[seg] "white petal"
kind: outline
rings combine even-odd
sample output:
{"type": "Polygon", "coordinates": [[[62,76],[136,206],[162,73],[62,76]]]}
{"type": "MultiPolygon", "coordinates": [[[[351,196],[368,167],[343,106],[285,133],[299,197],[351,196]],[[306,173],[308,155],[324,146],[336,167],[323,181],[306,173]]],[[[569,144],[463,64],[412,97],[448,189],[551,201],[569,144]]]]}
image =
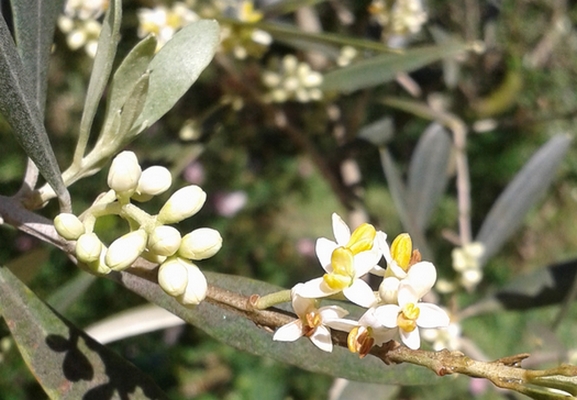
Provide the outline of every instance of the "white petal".
{"type": "Polygon", "coordinates": [[[304,283],[303,286],[298,289],[298,294],[303,297],[310,298],[317,298],[326,297],[338,292],[338,290],[333,290],[328,287],[325,283],[322,277],[316,278],[304,283]]]}
{"type": "Polygon", "coordinates": [[[411,303],[416,303],[420,300],[411,284],[411,282],[405,279],[406,280],[401,280],[398,291],[398,303],[401,308],[406,304],[411,303]]]}
{"type": "Polygon", "coordinates": [[[336,243],[326,238],[318,238],[315,245],[315,251],[318,259],[321,265],[326,272],[332,272],[331,259],[332,253],[338,246],[336,243]]]}
{"type": "Polygon", "coordinates": [[[345,246],[348,242],[351,236],[351,233],[349,228],[339,215],[333,212],[332,217],[333,231],[336,241],[339,246],[345,246]]]}
{"type": "Polygon", "coordinates": [[[361,252],[355,255],[354,256],[353,260],[355,271],[355,277],[360,277],[368,273],[378,262],[381,256],[381,255],[376,246],[373,246],[373,249],[366,251],[361,252]]]}
{"type": "Polygon", "coordinates": [[[378,289],[381,302],[388,304],[398,304],[398,291],[400,284],[400,280],[396,277],[390,276],[385,278],[384,278],[378,289]]]}
{"type": "Polygon", "coordinates": [[[321,307],[318,311],[321,317],[322,322],[324,325],[328,321],[332,320],[339,319],[347,315],[349,312],[341,307],[335,305],[329,306],[321,307]]]}
{"type": "Polygon", "coordinates": [[[419,349],[420,345],[420,336],[418,328],[417,328],[410,332],[407,332],[402,329],[399,329],[401,339],[406,346],[413,350],[415,350],[419,349]]]}
{"type": "Polygon", "coordinates": [[[375,266],[368,272],[374,275],[384,277],[386,270],[386,269],[378,265],[375,266]]]}
{"type": "Polygon", "coordinates": [[[397,327],[397,321],[398,315],[401,309],[398,305],[392,304],[388,304],[386,305],[380,306],[376,308],[374,313],[376,318],[377,318],[381,325],[387,328],[393,328],[397,327]]]}
{"type": "Polygon", "coordinates": [[[376,243],[379,250],[387,262],[389,264],[392,260],[392,256],[390,252],[390,248],[387,242],[386,243],[387,234],[381,231],[378,231],[376,235],[375,242],[376,243]]]}
{"type": "Polygon", "coordinates": [[[327,352],[332,352],[333,346],[330,331],[327,327],[322,326],[318,326],[315,330],[313,334],[309,337],[312,343],[320,349],[327,352]]]}
{"type": "Polygon", "coordinates": [[[294,312],[300,317],[304,317],[310,310],[314,309],[316,305],[316,301],[312,298],[306,298],[301,296],[299,292],[304,285],[301,283],[295,286],[291,291],[292,305],[294,312]]]}
{"type": "Polygon", "coordinates": [[[367,308],[371,306],[376,303],[376,297],[372,289],[367,283],[360,279],[356,279],[351,286],[344,289],[343,292],[344,296],[351,301],[356,304],[367,308]]]}
{"type": "Polygon", "coordinates": [[[330,320],[323,324],[329,327],[340,331],[349,332],[354,328],[358,326],[359,326],[358,322],[353,320],[345,319],[337,319],[333,320],[330,320]]]}
{"type": "Polygon", "coordinates": [[[276,331],[273,337],[273,340],[278,341],[294,341],[303,336],[302,324],[300,320],[296,320],[292,322],[282,326],[276,331]]]}
{"type": "Polygon", "coordinates": [[[388,263],[388,268],[392,274],[394,276],[398,278],[399,279],[403,279],[407,277],[407,272],[404,271],[395,261],[391,259],[388,263]]]}
{"type": "Polygon", "coordinates": [[[422,298],[426,293],[428,293],[433,286],[435,282],[437,277],[436,268],[432,263],[428,262],[419,262],[410,267],[407,275],[407,279],[411,282],[411,286],[412,286],[418,298],[422,298]]]}
{"type": "Polygon", "coordinates": [[[434,328],[445,327],[449,326],[450,320],[449,316],[443,309],[438,306],[434,304],[428,303],[419,303],[418,306],[420,310],[419,316],[416,322],[418,326],[425,328],[434,328]]]}
{"type": "Polygon", "coordinates": [[[398,329],[390,329],[382,327],[378,328],[374,328],[372,334],[372,336],[374,340],[374,345],[378,346],[393,339],[397,330],[398,329]]]}

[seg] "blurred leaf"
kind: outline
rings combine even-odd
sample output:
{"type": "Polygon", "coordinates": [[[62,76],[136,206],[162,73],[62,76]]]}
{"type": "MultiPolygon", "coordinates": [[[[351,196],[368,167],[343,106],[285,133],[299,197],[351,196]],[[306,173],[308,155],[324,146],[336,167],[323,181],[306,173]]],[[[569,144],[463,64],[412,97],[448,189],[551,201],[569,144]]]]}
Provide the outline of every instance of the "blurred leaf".
{"type": "Polygon", "coordinates": [[[483,223],[475,240],[484,243],[485,251],[480,261],[482,264],[492,257],[521,225],[527,213],[545,194],[555,175],[557,169],[569,147],[571,139],[568,135],[556,135],[538,150],[516,175],[496,201],[492,207],[483,223]]]}
{"type": "Polygon", "coordinates": [[[69,202],[69,196],[61,176],[60,170],[46,132],[38,107],[31,78],[27,73],[17,52],[9,30],[3,17],[0,16],[0,111],[12,127],[15,137],[26,153],[38,167],[39,171],[64,203],[69,202]]]}
{"type": "Polygon", "coordinates": [[[400,387],[398,386],[377,384],[372,384],[364,382],[357,382],[340,379],[332,385],[330,400],[347,400],[351,399],[360,400],[391,400],[399,398],[400,387]]]}
{"type": "Polygon", "coordinates": [[[432,123],[425,131],[421,137],[412,156],[408,172],[407,193],[408,206],[414,222],[419,229],[424,232],[430,217],[446,189],[449,177],[447,172],[452,146],[451,138],[444,128],[437,123],[432,123]]]}
{"type": "MultiPolygon", "coordinates": [[[[120,29],[122,14],[122,7],[121,0],[112,0],[105,16],[99,38],[97,52],[95,58],[85,101],[80,127],[80,141],[87,141],[89,136],[93,121],[96,114],[99,103],[110,76],[120,36],[120,29]]],[[[82,144],[83,151],[86,144],[82,144]]]]}
{"type": "Polygon", "coordinates": [[[219,27],[216,21],[210,20],[201,20],[190,24],[175,34],[160,50],[152,60],[149,66],[150,74],[150,80],[147,99],[142,112],[132,128],[135,135],[158,120],[185,94],[212,59],[219,42],[219,27]]]}
{"type": "Polygon", "coordinates": [[[185,321],[165,309],[153,304],[146,304],[146,305],[133,308],[111,316],[105,319],[91,325],[85,329],[85,332],[99,342],[104,344],[150,332],[168,328],[185,324],[185,321]]]}
{"type": "Polygon", "coordinates": [[[394,135],[394,126],[393,121],[391,117],[385,117],[362,127],[359,131],[357,137],[365,140],[377,146],[384,146],[388,144],[394,135]]]}
{"type": "Polygon", "coordinates": [[[392,157],[386,148],[380,148],[381,164],[398,214],[404,228],[411,236],[414,243],[413,247],[419,249],[424,259],[432,260],[432,255],[422,231],[416,224],[412,213],[407,207],[409,203],[407,189],[403,181],[400,173],[392,157]]]}
{"type": "MultiPolygon", "coordinates": [[[[440,381],[431,371],[411,365],[401,365],[387,366],[380,360],[371,356],[361,359],[356,355],[341,347],[335,348],[332,353],[326,353],[319,350],[308,340],[303,338],[295,342],[276,342],[272,340],[272,333],[259,327],[241,313],[229,308],[222,308],[206,300],[196,307],[187,309],[163,292],[158,285],[129,274],[122,273],[122,282],[125,286],[150,301],[172,312],[183,319],[201,329],[213,337],[231,346],[256,355],[269,357],[310,371],[364,382],[414,385],[435,383],[440,381]]],[[[247,296],[255,293],[262,295],[280,290],[275,286],[247,278],[214,273],[205,273],[209,282],[214,285],[247,296]]]]}
{"type": "Polygon", "coordinates": [[[154,36],[151,35],[139,42],[129,53],[124,59],[116,71],[110,84],[106,114],[103,130],[103,136],[109,131],[109,125],[108,121],[111,121],[115,113],[119,112],[130,97],[139,81],[146,72],[150,62],[155,52],[157,42],[154,36]]]}
{"type": "Polygon", "coordinates": [[[313,6],[319,3],[324,2],[328,0],[280,0],[282,1],[270,2],[258,10],[265,14],[265,19],[269,19],[273,16],[276,16],[290,13],[295,11],[299,8],[307,6],[313,6]]]}
{"type": "Polygon", "coordinates": [[[577,367],[570,365],[563,365],[559,367],[557,367],[568,375],[555,374],[547,376],[537,377],[533,377],[529,379],[530,383],[544,387],[556,389],[564,391],[574,396],[577,396],[577,367]]]}
{"type": "Polygon", "coordinates": [[[6,268],[0,268],[0,310],[12,334],[27,365],[50,398],[55,399],[118,399],[167,398],[162,392],[150,379],[131,364],[95,341],[52,310],[24,285],[6,268]]]}
{"type": "Polygon", "coordinates": [[[441,46],[431,46],[413,49],[407,49],[401,54],[386,54],[377,56],[328,72],[324,77],[322,86],[323,90],[332,91],[349,92],[385,83],[394,80],[399,72],[411,72],[438,60],[455,55],[462,52],[467,49],[467,45],[463,43],[451,43],[441,46]]]}
{"type": "Polygon", "coordinates": [[[528,273],[522,274],[512,279],[508,284],[476,303],[463,310],[463,314],[467,316],[503,310],[525,310],[533,308],[557,304],[563,301],[571,289],[577,275],[577,260],[571,260],[566,262],[554,264],[528,273]]]}
{"type": "Polygon", "coordinates": [[[26,283],[31,281],[35,277],[42,267],[49,259],[49,251],[47,247],[37,247],[24,253],[16,258],[6,263],[6,267],[10,269],[20,280],[26,283]]]}
{"type": "Polygon", "coordinates": [[[64,284],[47,299],[47,303],[59,313],[63,313],[82,296],[83,296],[91,285],[96,281],[97,277],[81,270],[79,270],[76,276],[64,284]]]}
{"type": "Polygon", "coordinates": [[[14,27],[14,33],[19,53],[27,75],[31,81],[33,94],[41,117],[43,117],[46,97],[47,75],[50,53],[58,14],[63,10],[64,0],[45,1],[41,0],[28,1],[16,0],[11,2],[14,27]]]}

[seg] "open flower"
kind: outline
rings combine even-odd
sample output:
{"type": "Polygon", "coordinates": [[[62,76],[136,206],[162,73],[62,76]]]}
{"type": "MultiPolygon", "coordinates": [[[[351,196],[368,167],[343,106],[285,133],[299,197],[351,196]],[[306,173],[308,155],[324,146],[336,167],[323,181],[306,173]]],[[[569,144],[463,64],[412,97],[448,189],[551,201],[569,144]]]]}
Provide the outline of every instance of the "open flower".
{"type": "Polygon", "coordinates": [[[420,346],[420,335],[417,327],[426,328],[434,328],[447,327],[450,321],[449,317],[445,311],[435,304],[427,303],[420,303],[419,300],[424,294],[422,290],[418,292],[407,279],[401,282],[398,293],[398,304],[388,304],[377,307],[374,313],[376,317],[384,327],[392,329],[398,328],[402,342],[408,347],[412,349],[418,349],[420,346]]]}
{"type": "Polygon", "coordinates": [[[318,308],[316,306],[317,301],[313,299],[301,297],[297,292],[304,284],[297,284],[291,291],[292,304],[293,308],[299,319],[280,327],[273,336],[273,340],[278,341],[294,341],[303,336],[308,337],[315,346],[324,351],[331,352],[333,347],[330,330],[327,325],[331,321],[344,317],[348,312],[342,308],[337,306],[329,306],[318,308]]]}
{"type": "Polygon", "coordinates": [[[369,307],[376,302],[375,294],[367,283],[359,279],[373,269],[381,256],[378,246],[374,245],[374,240],[376,236],[376,230],[372,225],[364,223],[351,234],[349,228],[337,214],[333,214],[333,230],[337,242],[324,238],[317,239],[315,250],[322,267],[326,272],[325,276],[306,282],[299,290],[299,294],[304,297],[313,298],[326,297],[340,292],[351,301],[363,307],[369,307]]]}

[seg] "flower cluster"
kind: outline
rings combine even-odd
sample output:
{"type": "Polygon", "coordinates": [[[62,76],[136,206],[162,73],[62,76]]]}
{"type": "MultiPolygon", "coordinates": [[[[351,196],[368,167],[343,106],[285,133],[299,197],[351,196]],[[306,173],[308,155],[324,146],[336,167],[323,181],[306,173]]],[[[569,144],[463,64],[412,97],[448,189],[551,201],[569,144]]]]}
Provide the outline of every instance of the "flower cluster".
{"type": "Polygon", "coordinates": [[[98,40],[102,26],[98,20],[104,12],[109,7],[109,0],[67,0],[63,15],[59,16],[58,21],[58,26],[63,33],[66,34],[66,41],[70,49],[75,50],[83,47],[88,55],[93,58],[96,54],[98,44],[98,40]]]}
{"type": "Polygon", "coordinates": [[[383,35],[385,37],[392,35],[404,36],[418,33],[421,29],[423,24],[427,21],[428,17],[423,5],[423,0],[396,0],[392,2],[381,0],[374,0],[369,7],[369,11],[377,22],[384,28],[383,35]]]}
{"type": "Polygon", "coordinates": [[[394,338],[398,334],[405,346],[417,350],[420,346],[419,328],[436,328],[447,327],[450,321],[446,312],[435,304],[420,302],[421,298],[433,287],[436,279],[436,270],[433,264],[422,260],[418,250],[413,250],[409,234],[400,234],[389,247],[386,234],[366,222],[352,232],[337,214],[333,214],[332,218],[335,241],[320,237],[316,243],[316,254],[326,273],[321,277],[295,286],[291,292],[293,308],[300,319],[278,329],[272,339],[283,341],[293,341],[302,336],[308,336],[321,350],[332,351],[332,343],[329,328],[349,332],[347,345],[350,351],[355,352],[364,357],[374,345],[380,345],[394,338]],[[357,320],[345,319],[346,311],[336,306],[316,307],[316,299],[341,294],[352,302],[368,310],[357,320]],[[377,292],[374,292],[362,278],[369,273],[384,277],[377,292]],[[383,257],[387,263],[386,269],[381,268],[378,263],[383,257]]]}
{"type": "Polygon", "coordinates": [[[270,102],[281,103],[291,100],[295,100],[302,103],[321,100],[322,96],[322,92],[320,88],[323,78],[320,73],[311,69],[310,65],[304,62],[299,62],[297,58],[293,55],[287,55],[281,61],[274,59],[270,66],[269,70],[263,72],[262,80],[268,91],[265,97],[265,101],[270,102]]]}
{"type": "Polygon", "coordinates": [[[150,215],[132,203],[132,200],[143,202],[166,191],[171,186],[172,180],[170,172],[163,166],[152,166],[142,171],[134,152],[124,151],[114,158],[108,174],[108,185],[111,190],[98,198],[95,202],[80,218],[72,214],[66,213],[59,214],[54,221],[57,232],[66,240],[76,240],[75,253],[78,261],[96,274],[106,274],[127,269],[141,256],[160,265],[158,272],[158,281],[163,290],[185,305],[196,305],[206,297],[207,283],[202,271],[192,262],[212,257],[221,248],[222,239],[218,231],[210,228],[198,228],[182,237],[179,231],[169,224],[177,223],[197,213],[206,201],[206,193],[199,187],[195,185],[186,186],[174,192],[156,215],[150,215]],[[109,247],[105,246],[94,231],[95,222],[98,217],[113,214],[118,215],[129,222],[130,232],[113,241],[109,247]]]}

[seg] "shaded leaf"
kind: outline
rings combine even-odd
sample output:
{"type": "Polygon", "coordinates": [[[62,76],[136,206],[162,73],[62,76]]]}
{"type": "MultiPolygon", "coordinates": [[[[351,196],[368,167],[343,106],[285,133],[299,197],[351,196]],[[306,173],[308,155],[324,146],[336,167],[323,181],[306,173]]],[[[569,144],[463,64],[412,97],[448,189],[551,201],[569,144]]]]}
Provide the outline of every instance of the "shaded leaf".
{"type": "Polygon", "coordinates": [[[132,127],[134,136],[155,122],[171,109],[178,100],[185,94],[212,59],[219,42],[219,27],[216,21],[210,20],[202,20],[191,23],[175,34],[155,56],[149,65],[150,79],[147,98],[142,112],[132,127]]]}
{"type": "Polygon", "coordinates": [[[76,276],[72,278],[60,287],[47,299],[47,303],[58,312],[63,313],[81,297],[96,280],[97,277],[81,270],[79,270],[76,276]]]}
{"type": "Polygon", "coordinates": [[[409,166],[407,186],[407,196],[408,206],[414,222],[419,229],[424,232],[431,215],[445,191],[449,178],[447,171],[451,153],[452,143],[450,136],[442,126],[437,123],[432,123],[425,131],[421,137],[413,154],[409,166]]]}
{"type": "Polygon", "coordinates": [[[61,176],[60,170],[50,143],[38,108],[32,81],[28,75],[17,52],[9,30],[3,18],[0,15],[0,111],[4,116],[13,129],[15,137],[28,156],[36,165],[42,175],[54,190],[63,203],[69,203],[69,196],[61,176]]]}
{"type": "Polygon", "coordinates": [[[527,213],[545,194],[555,175],[557,169],[569,147],[571,139],[568,135],[558,135],[553,137],[534,154],[518,173],[495,202],[483,223],[475,240],[484,243],[485,251],[480,261],[482,264],[492,257],[521,225],[527,213]]]}
{"type": "Polygon", "coordinates": [[[127,361],[98,343],[83,332],[76,328],[44,303],[6,268],[0,268],[0,310],[12,334],[27,365],[50,398],[55,399],[118,399],[167,398],[160,389],[148,377],[127,361]]]}
{"type": "MultiPolygon", "coordinates": [[[[343,348],[337,346],[331,354],[320,351],[305,338],[290,343],[273,341],[271,332],[261,328],[242,314],[229,308],[223,308],[206,301],[191,309],[185,308],[163,292],[158,285],[129,274],[122,273],[122,284],[152,302],[172,312],[183,319],[201,329],[216,339],[234,347],[256,355],[269,357],[287,363],[293,364],[307,370],[365,382],[414,385],[435,383],[439,380],[431,371],[411,365],[403,365],[388,366],[375,357],[369,356],[363,359],[343,348]]],[[[209,283],[248,296],[255,293],[263,295],[281,289],[272,285],[247,278],[214,273],[206,273],[209,283]]]]}
{"type": "Polygon", "coordinates": [[[331,91],[350,92],[360,89],[378,85],[394,80],[399,72],[411,72],[438,60],[456,55],[461,52],[467,49],[467,45],[463,43],[450,43],[442,46],[431,46],[420,48],[406,50],[400,54],[386,54],[377,56],[328,72],[324,77],[322,86],[323,90],[331,91]]]}
{"type": "MultiPolygon", "coordinates": [[[[110,76],[120,36],[120,29],[122,14],[122,7],[121,0],[112,0],[105,16],[99,38],[97,50],[90,79],[80,125],[80,140],[83,142],[87,141],[99,103],[110,76]]],[[[82,143],[81,149],[84,150],[86,144],[82,143]]]]}
{"type": "Polygon", "coordinates": [[[262,12],[267,16],[263,19],[268,19],[273,16],[281,15],[293,12],[299,8],[307,6],[312,6],[326,1],[328,0],[283,0],[275,2],[271,2],[263,6],[260,10],[262,12]]]}
{"type": "Polygon", "coordinates": [[[394,128],[393,121],[391,117],[385,117],[380,119],[362,127],[359,131],[357,137],[365,140],[377,146],[384,146],[388,144],[394,135],[394,128]]]}
{"type": "Polygon", "coordinates": [[[44,116],[49,58],[56,22],[58,15],[63,10],[64,0],[58,0],[46,1],[40,0],[32,1],[11,1],[14,29],[14,34],[17,46],[26,74],[30,78],[33,94],[41,117],[44,116]]]}

